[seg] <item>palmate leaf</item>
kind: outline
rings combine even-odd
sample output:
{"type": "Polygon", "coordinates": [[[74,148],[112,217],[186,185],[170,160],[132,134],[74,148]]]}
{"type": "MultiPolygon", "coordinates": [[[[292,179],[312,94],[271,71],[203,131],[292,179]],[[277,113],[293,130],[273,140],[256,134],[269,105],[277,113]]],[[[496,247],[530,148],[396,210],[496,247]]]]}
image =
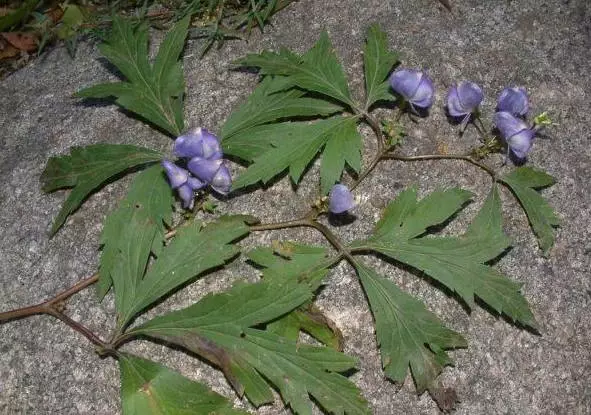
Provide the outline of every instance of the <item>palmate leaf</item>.
{"type": "Polygon", "coordinates": [[[490,196],[476,219],[476,225],[464,235],[459,237],[426,237],[418,238],[428,227],[442,223],[468,200],[470,193],[457,189],[452,189],[441,192],[434,192],[419,202],[414,188],[403,192],[387,208],[372,237],[365,241],[353,243],[354,247],[378,252],[420,270],[457,293],[471,307],[474,303],[474,296],[478,297],[498,313],[502,313],[514,321],[535,328],[536,322],[525,299],[520,292],[520,284],[510,280],[485,263],[497,257],[509,246],[509,242],[500,229],[495,230],[483,235],[482,228],[488,223],[500,223],[497,219],[500,215],[500,203],[498,197],[490,196]]]}
{"type": "Polygon", "coordinates": [[[182,51],[190,22],[189,16],[179,21],[168,34],[161,45],[152,66],[148,60],[148,34],[146,25],[140,25],[135,31],[131,23],[115,15],[113,20],[112,33],[108,42],[100,47],[102,53],[127,79],[123,82],[99,84],[79,91],[76,95],[83,98],[98,98],[115,97],[117,104],[141,117],[171,135],[178,136],[184,128],[182,101],[184,90],[184,82],[181,63],[179,58],[182,51]]]}
{"type": "Polygon", "coordinates": [[[203,227],[197,220],[179,230],[171,243],[162,250],[161,254],[146,273],[142,280],[137,283],[131,297],[122,303],[124,308],[118,309],[119,327],[125,327],[136,314],[156,301],[191,279],[209,269],[223,265],[230,259],[238,254],[239,249],[230,243],[247,234],[249,229],[245,222],[245,217],[239,216],[220,217],[220,219],[203,227]]]}
{"type": "MultiPolygon", "coordinates": [[[[334,263],[334,258],[327,257],[327,248],[321,247],[304,245],[288,242],[284,242],[276,246],[275,249],[259,247],[247,253],[248,258],[263,269],[263,280],[277,283],[282,282],[296,281],[308,284],[312,291],[317,290],[328,271],[328,267],[334,263]]],[[[299,339],[300,331],[304,331],[322,343],[336,350],[341,350],[343,340],[340,331],[333,322],[326,317],[311,301],[266,325],[268,331],[295,341],[299,339]]]]}
{"type": "Polygon", "coordinates": [[[554,228],[560,225],[560,221],[556,214],[552,208],[540,194],[535,190],[553,185],[555,182],[554,178],[546,173],[530,167],[525,166],[518,168],[501,178],[501,181],[505,183],[511,190],[517,198],[525,211],[529,220],[531,226],[538,239],[539,246],[546,256],[554,243],[554,228]]]}
{"type": "Polygon", "coordinates": [[[321,185],[324,190],[329,189],[340,176],[345,160],[354,168],[359,168],[361,155],[358,150],[362,139],[356,128],[357,117],[350,117],[337,116],[312,123],[304,122],[288,122],[261,126],[258,130],[259,138],[267,136],[273,147],[255,158],[253,164],[233,182],[234,190],[259,182],[267,183],[276,176],[289,168],[289,174],[294,183],[298,183],[305,169],[323,147],[332,140],[348,145],[344,148],[331,143],[329,150],[328,157],[324,156],[322,162],[325,173],[321,185]]]}
{"type": "Polygon", "coordinates": [[[262,75],[282,75],[288,77],[288,83],[285,87],[296,86],[305,90],[326,95],[352,108],[356,106],[350,95],[345,74],[334,51],[327,33],[323,32],[318,41],[305,55],[301,57],[285,49],[278,53],[266,52],[259,54],[251,54],[237,61],[238,65],[249,67],[259,67],[262,75]]]}
{"type": "Polygon", "coordinates": [[[364,67],[365,71],[366,99],[365,109],[369,110],[372,105],[378,101],[383,100],[395,100],[395,96],[389,92],[390,86],[386,78],[394,66],[398,61],[398,57],[397,53],[388,51],[387,37],[386,33],[381,30],[378,24],[374,24],[369,27],[364,53],[364,67]]]}
{"type": "Polygon", "coordinates": [[[256,132],[252,133],[250,129],[259,125],[287,118],[296,117],[326,116],[343,110],[343,107],[321,99],[306,97],[304,91],[293,89],[283,92],[272,92],[285,84],[286,77],[276,77],[266,76],[255,89],[246,102],[232,112],[222,128],[221,135],[225,152],[239,157],[250,162],[253,158],[250,152],[243,154],[240,149],[242,144],[248,145],[251,139],[257,140],[256,132]]]}
{"type": "Polygon", "coordinates": [[[382,364],[387,376],[396,382],[403,383],[410,368],[419,394],[432,387],[435,379],[441,372],[444,367],[453,363],[445,351],[452,348],[467,347],[466,341],[461,335],[443,326],[439,319],[425,308],[424,304],[405,293],[389,280],[379,275],[373,270],[357,260],[355,266],[369,301],[376,325],[376,334],[381,351],[382,364]]]}
{"type": "Polygon", "coordinates": [[[50,232],[52,236],[63,224],[69,215],[76,210],[91,192],[96,190],[111,178],[129,169],[145,164],[159,161],[163,157],[161,153],[144,148],[130,145],[96,144],[83,147],[71,147],[70,155],[53,157],[49,159],[46,167],[41,176],[42,190],[46,192],[52,192],[58,189],[67,188],[73,188],[54,221],[50,232]]]}
{"type": "Polygon", "coordinates": [[[157,256],[163,247],[164,237],[166,231],[165,224],[171,225],[173,196],[171,188],[165,177],[163,169],[160,165],[155,165],[139,173],[134,179],[126,196],[120,203],[118,208],[107,216],[101,236],[102,253],[100,261],[99,280],[97,286],[97,291],[99,298],[103,297],[109,289],[113,280],[117,281],[115,297],[118,310],[125,308],[122,303],[133,298],[133,293],[137,284],[143,276],[150,251],[157,256]]]}
{"type": "Polygon", "coordinates": [[[189,379],[159,364],[130,354],[120,353],[118,357],[121,375],[121,394],[123,415],[184,415],[205,414],[228,415],[246,415],[247,412],[235,409],[226,398],[210,390],[207,386],[189,379]]]}
{"type": "Polygon", "coordinates": [[[290,405],[295,413],[307,415],[313,413],[309,394],[329,413],[342,414],[369,414],[367,404],[354,384],[338,373],[350,370],[356,365],[356,360],[331,349],[298,344],[283,337],[250,327],[272,320],[292,310],[310,299],[313,295],[307,285],[291,281],[282,283],[264,281],[256,284],[239,284],[223,294],[209,295],[191,307],[156,318],[129,332],[134,335],[144,335],[180,345],[208,359],[220,367],[239,394],[244,393],[255,406],[273,401],[273,396],[267,381],[277,388],[286,404],[290,405]]]}

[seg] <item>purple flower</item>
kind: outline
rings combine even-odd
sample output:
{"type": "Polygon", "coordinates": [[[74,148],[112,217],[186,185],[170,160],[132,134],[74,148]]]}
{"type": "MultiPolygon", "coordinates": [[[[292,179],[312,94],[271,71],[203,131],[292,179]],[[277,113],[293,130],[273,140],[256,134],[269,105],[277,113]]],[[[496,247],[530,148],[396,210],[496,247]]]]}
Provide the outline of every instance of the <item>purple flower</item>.
{"type": "Polygon", "coordinates": [[[427,108],[432,105],[434,97],[434,85],[432,81],[426,73],[420,71],[408,69],[400,69],[391,74],[389,81],[392,89],[400,95],[413,106],[416,106],[422,108],[427,108]]]}
{"type": "Polygon", "coordinates": [[[177,156],[189,158],[198,157],[210,160],[216,160],[221,158],[223,154],[217,137],[205,129],[201,128],[197,128],[189,131],[175,140],[173,153],[177,156]]]}
{"type": "Polygon", "coordinates": [[[180,199],[181,197],[182,203],[182,207],[186,209],[192,209],[194,201],[194,191],[189,184],[184,184],[177,189],[180,199]]]}
{"type": "Polygon", "coordinates": [[[230,172],[228,168],[223,164],[222,164],[214,176],[210,183],[211,187],[216,191],[221,194],[227,194],[231,190],[232,180],[230,172]]]}
{"type": "Polygon", "coordinates": [[[478,108],[484,97],[482,90],[476,83],[468,81],[462,81],[457,85],[453,85],[450,89],[447,96],[447,106],[450,117],[463,117],[462,124],[466,124],[469,120],[470,116],[478,110],[478,108]]]}
{"type": "Polygon", "coordinates": [[[524,120],[515,117],[515,116],[508,112],[501,111],[496,113],[494,118],[494,122],[506,142],[508,147],[517,158],[522,159],[526,157],[532,146],[535,135],[535,130],[531,129],[524,120]]]}
{"type": "Polygon", "coordinates": [[[504,89],[498,97],[497,108],[499,111],[508,112],[516,116],[525,116],[529,109],[529,103],[526,90],[522,87],[509,87],[504,89]]]}
{"type": "Polygon", "coordinates": [[[161,163],[169,180],[170,185],[174,189],[176,189],[182,201],[183,208],[188,209],[192,208],[194,199],[194,191],[202,188],[207,184],[194,177],[192,177],[188,171],[180,167],[168,160],[163,160],[161,163]]]}
{"type": "Polygon", "coordinates": [[[197,157],[193,157],[189,162],[187,166],[190,171],[194,175],[199,179],[207,183],[211,183],[215,175],[222,165],[223,161],[222,159],[214,160],[208,160],[203,158],[197,157]]]}
{"type": "Polygon", "coordinates": [[[189,175],[188,171],[180,167],[168,160],[163,160],[161,163],[164,169],[169,180],[170,185],[174,189],[178,188],[187,182],[189,175]]]}
{"type": "Polygon", "coordinates": [[[329,210],[331,213],[338,214],[343,213],[353,208],[355,205],[352,193],[350,191],[345,185],[339,184],[335,184],[332,188],[330,192],[329,199],[329,210]]]}

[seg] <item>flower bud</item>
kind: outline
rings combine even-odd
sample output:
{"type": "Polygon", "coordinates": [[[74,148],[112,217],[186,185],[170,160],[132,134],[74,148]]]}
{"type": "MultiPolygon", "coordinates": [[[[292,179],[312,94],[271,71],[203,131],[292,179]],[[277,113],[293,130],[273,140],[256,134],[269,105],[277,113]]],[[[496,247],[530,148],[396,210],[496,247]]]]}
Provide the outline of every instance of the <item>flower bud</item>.
{"type": "Polygon", "coordinates": [[[352,209],[355,205],[352,193],[350,191],[345,185],[341,184],[335,184],[332,188],[330,192],[329,199],[329,212],[336,214],[340,214],[352,209]]]}
{"type": "Polygon", "coordinates": [[[215,160],[209,160],[202,158],[198,157],[194,157],[189,161],[188,165],[188,169],[200,180],[207,183],[211,183],[215,175],[220,168],[223,162],[221,159],[215,160]]]}
{"type": "Polygon", "coordinates": [[[231,190],[232,180],[230,172],[228,168],[223,164],[222,164],[214,176],[210,183],[211,187],[216,191],[221,194],[227,194],[231,190]]]}

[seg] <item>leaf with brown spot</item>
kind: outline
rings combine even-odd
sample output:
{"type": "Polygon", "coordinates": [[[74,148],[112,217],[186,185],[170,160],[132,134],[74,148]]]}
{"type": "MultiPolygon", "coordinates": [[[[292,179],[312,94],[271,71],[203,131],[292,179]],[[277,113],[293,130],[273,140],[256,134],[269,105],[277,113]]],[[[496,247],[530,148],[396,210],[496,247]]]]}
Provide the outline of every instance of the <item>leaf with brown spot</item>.
{"type": "Polygon", "coordinates": [[[144,335],[180,345],[217,363],[226,372],[230,368],[230,379],[236,378],[241,383],[236,392],[244,393],[255,406],[272,401],[273,397],[268,382],[277,388],[286,404],[296,413],[306,415],[312,414],[312,397],[327,413],[360,415],[369,413],[369,409],[358,388],[339,372],[349,371],[356,366],[356,359],[328,348],[304,345],[269,332],[252,328],[287,313],[310,299],[312,294],[308,286],[295,278],[284,281],[265,281],[255,284],[240,284],[221,294],[209,295],[192,306],[154,319],[128,332],[130,336],[144,335]]]}
{"type": "Polygon", "coordinates": [[[247,412],[235,409],[227,399],[211,390],[203,384],[193,381],[157,363],[129,354],[118,354],[121,376],[121,394],[123,415],[179,415],[202,414],[231,415],[246,415],[247,412]]]}

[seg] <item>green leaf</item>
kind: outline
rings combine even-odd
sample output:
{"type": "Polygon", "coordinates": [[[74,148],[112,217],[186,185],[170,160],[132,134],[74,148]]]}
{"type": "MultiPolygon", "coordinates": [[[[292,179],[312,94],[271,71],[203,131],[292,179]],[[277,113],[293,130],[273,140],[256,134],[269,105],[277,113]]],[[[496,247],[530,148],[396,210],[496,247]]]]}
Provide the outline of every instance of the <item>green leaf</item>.
{"type": "Polygon", "coordinates": [[[485,238],[488,236],[496,234],[503,234],[502,223],[502,210],[500,196],[495,182],[492,187],[491,191],[488,196],[478,214],[470,225],[465,235],[466,237],[485,238]]]}
{"type": "Polygon", "coordinates": [[[157,256],[162,249],[166,230],[165,224],[171,225],[173,193],[160,165],[155,165],[141,172],[134,178],[127,195],[120,203],[118,208],[107,216],[101,237],[102,252],[100,262],[99,280],[97,286],[99,299],[103,297],[111,286],[113,272],[117,281],[116,288],[116,299],[117,309],[124,309],[123,302],[133,298],[133,293],[137,284],[142,279],[150,251],[157,256]],[[135,258],[135,270],[130,269],[132,251],[135,258]],[[123,288],[117,290],[117,284],[123,288]]]}
{"type": "Polygon", "coordinates": [[[266,137],[272,137],[272,148],[255,158],[253,164],[234,181],[233,188],[238,189],[259,182],[267,183],[273,178],[289,168],[290,176],[294,183],[298,183],[305,169],[327,142],[343,130],[347,124],[354,122],[357,117],[345,117],[338,116],[312,123],[304,122],[289,122],[265,126],[266,137]]]}
{"type": "Polygon", "coordinates": [[[180,345],[210,360],[222,369],[238,393],[244,393],[257,406],[273,400],[271,389],[266,384],[265,379],[278,389],[285,403],[291,406],[295,413],[307,415],[312,413],[310,394],[327,412],[342,414],[369,414],[367,404],[354,384],[338,373],[352,369],[357,360],[330,349],[299,344],[277,335],[248,327],[254,326],[279,317],[310,299],[313,293],[305,286],[292,281],[283,283],[263,282],[255,284],[241,284],[222,294],[209,295],[191,307],[156,318],[131,331],[135,335],[147,335],[180,345]]]}
{"type": "Polygon", "coordinates": [[[196,221],[180,229],[169,245],[164,248],[159,257],[147,272],[143,279],[136,288],[134,297],[125,302],[125,308],[119,310],[120,320],[119,325],[124,328],[134,315],[194,277],[210,269],[223,265],[239,253],[239,249],[230,243],[248,233],[249,229],[244,222],[244,217],[236,216],[232,217],[222,217],[217,221],[204,227],[196,221]]]}
{"type": "Polygon", "coordinates": [[[328,318],[316,307],[311,302],[303,306],[268,324],[266,328],[267,331],[289,339],[293,341],[298,341],[301,330],[332,349],[342,351],[344,339],[341,332],[332,320],[328,318]]]}
{"type": "MultiPolygon", "coordinates": [[[[224,146],[230,141],[233,148],[242,141],[247,142],[252,135],[249,132],[249,128],[286,118],[297,117],[326,116],[343,110],[342,106],[336,105],[321,99],[305,97],[305,92],[293,89],[285,92],[271,92],[280,84],[284,84],[284,77],[273,78],[269,76],[264,79],[249,97],[247,101],[231,114],[222,128],[221,135],[224,146]],[[234,137],[238,134],[240,138],[234,137]]],[[[234,151],[233,155],[241,156],[234,151]]]]}
{"type": "Polygon", "coordinates": [[[459,210],[471,199],[473,193],[457,188],[434,191],[426,196],[418,203],[417,198],[417,188],[413,187],[399,194],[396,200],[388,205],[381,220],[377,224],[374,234],[376,239],[395,240],[407,240],[425,233],[429,227],[439,225],[459,210]]]}
{"type": "Polygon", "coordinates": [[[122,411],[124,415],[179,415],[202,414],[231,415],[246,415],[246,412],[234,409],[229,401],[222,396],[210,390],[207,386],[189,379],[176,372],[156,363],[130,354],[120,353],[118,357],[121,375],[121,387],[122,411]]]}
{"type": "Polygon", "coordinates": [[[445,366],[454,364],[445,350],[467,346],[465,339],[458,333],[443,326],[439,319],[425,308],[424,304],[399,289],[394,283],[379,275],[373,270],[360,262],[356,262],[355,266],[369,301],[376,325],[376,334],[381,351],[382,364],[387,376],[396,382],[403,383],[410,368],[419,394],[432,386],[434,381],[445,366]]]}
{"type": "Polygon", "coordinates": [[[334,258],[328,256],[327,249],[323,247],[303,245],[291,242],[283,242],[275,245],[274,249],[262,247],[259,247],[250,251],[246,254],[251,261],[259,266],[264,268],[262,275],[265,281],[271,281],[279,283],[295,280],[300,283],[306,283],[312,291],[317,290],[320,286],[323,279],[326,275],[330,266],[334,264],[334,258]]]}
{"type": "MultiPolygon", "coordinates": [[[[326,248],[322,247],[303,245],[290,242],[274,243],[274,249],[260,247],[248,252],[247,257],[254,263],[263,268],[263,280],[278,283],[285,283],[291,281],[307,284],[312,291],[316,291],[321,285],[323,279],[326,275],[329,267],[334,263],[334,258],[328,257],[326,248]]],[[[326,345],[337,350],[341,350],[343,340],[339,329],[311,303],[307,303],[274,321],[267,325],[267,331],[286,337],[294,341],[298,341],[300,331],[304,331],[326,345]]]]}
{"type": "Polygon", "coordinates": [[[178,136],[184,128],[182,105],[184,86],[182,66],[179,60],[184,44],[190,22],[190,16],[180,20],[166,36],[152,66],[148,60],[148,33],[145,24],[134,29],[131,23],[115,15],[113,21],[112,33],[108,43],[101,45],[100,49],[104,56],[119,69],[128,81],[111,84],[100,84],[79,91],[76,96],[84,98],[102,98],[114,96],[117,104],[134,113],[173,136],[178,136]]]}
{"type": "Polygon", "coordinates": [[[331,132],[330,137],[325,146],[323,152],[322,162],[320,170],[321,194],[326,195],[335,183],[340,182],[342,173],[345,168],[345,162],[357,173],[361,170],[361,155],[363,139],[357,130],[356,119],[349,117],[348,122],[340,124],[331,132]]]}
{"type": "Polygon", "coordinates": [[[554,243],[554,228],[560,226],[560,221],[553,209],[547,202],[535,189],[543,188],[552,185],[556,182],[553,177],[544,172],[526,166],[518,168],[500,179],[506,184],[517,198],[527,215],[531,226],[538,239],[539,246],[546,256],[554,243]]]}
{"type": "Polygon", "coordinates": [[[20,6],[20,7],[11,13],[5,15],[0,17],[0,32],[6,31],[11,28],[17,25],[29,17],[36,8],[39,3],[41,3],[41,0],[25,0],[20,6]]]}
{"type": "Polygon", "coordinates": [[[483,223],[493,223],[496,210],[489,208],[485,203],[485,211],[477,217],[477,224],[466,235],[459,237],[426,237],[418,238],[428,227],[442,222],[453,213],[467,200],[467,196],[458,189],[453,189],[442,192],[434,192],[419,202],[416,201],[416,191],[412,189],[403,192],[387,208],[372,237],[365,241],[353,243],[353,247],[375,251],[420,270],[454,291],[471,307],[474,302],[474,296],[478,297],[498,313],[503,313],[514,321],[535,328],[536,324],[527,302],[520,292],[521,284],[511,281],[485,263],[499,256],[509,245],[508,239],[500,230],[484,236],[478,234],[483,223]]]}
{"type": "Polygon", "coordinates": [[[395,96],[390,93],[390,85],[386,78],[394,66],[398,61],[398,54],[388,50],[387,37],[386,33],[382,31],[378,24],[374,24],[369,27],[364,53],[365,82],[367,99],[365,109],[368,110],[376,102],[382,100],[395,100],[395,96]]]}
{"type": "Polygon", "coordinates": [[[326,32],[323,32],[317,43],[302,58],[285,49],[278,53],[264,52],[258,55],[248,55],[237,62],[240,66],[259,67],[262,74],[288,76],[293,85],[309,91],[324,94],[355,109],[355,103],[351,98],[344,72],[333,49],[332,45],[326,32]]]}
{"type": "Polygon", "coordinates": [[[83,147],[72,147],[69,156],[60,156],[50,158],[44,171],[41,176],[42,190],[46,192],[50,192],[63,188],[73,188],[54,221],[51,231],[51,236],[61,227],[69,215],[76,210],[91,192],[101,187],[106,181],[114,176],[137,166],[161,160],[163,156],[158,152],[144,148],[130,145],[96,144],[83,147]]]}

